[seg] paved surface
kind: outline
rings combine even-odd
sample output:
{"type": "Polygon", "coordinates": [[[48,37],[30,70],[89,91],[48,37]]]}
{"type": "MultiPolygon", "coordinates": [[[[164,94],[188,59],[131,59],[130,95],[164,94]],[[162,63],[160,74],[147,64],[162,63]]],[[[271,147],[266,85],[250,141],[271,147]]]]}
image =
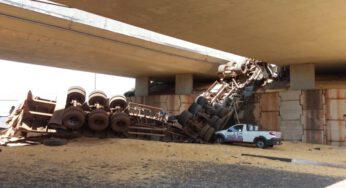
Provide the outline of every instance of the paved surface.
{"type": "Polygon", "coordinates": [[[337,168],[290,163],[241,155],[244,153],[288,158],[307,159],[315,161],[339,164],[345,164],[346,149],[342,148],[323,145],[316,145],[286,142],[282,145],[269,149],[259,149],[251,146],[196,144],[171,143],[128,139],[108,139],[80,138],[72,140],[66,145],[59,147],[52,147],[41,145],[18,147],[0,147],[0,187],[106,187],[246,187],[285,187],[294,188],[307,187],[316,188],[328,186],[346,178],[346,170],[342,168],[337,168]]]}
{"type": "Polygon", "coordinates": [[[139,164],[139,169],[133,170],[132,177],[128,180],[108,181],[107,177],[121,172],[128,167],[121,164],[113,166],[105,165],[101,167],[102,171],[94,169],[91,165],[89,171],[79,172],[78,167],[71,163],[62,165],[57,163],[55,164],[42,161],[34,164],[36,169],[46,168],[43,172],[32,170],[30,172],[25,169],[21,170],[14,166],[8,175],[8,169],[0,168],[0,187],[285,187],[289,188],[294,187],[314,188],[325,187],[343,179],[299,173],[288,172],[277,170],[264,169],[256,167],[252,167],[248,164],[223,165],[211,163],[183,162],[151,161],[139,164]],[[140,171],[149,173],[147,178],[141,179],[136,178],[140,171]],[[159,170],[158,167],[161,167],[161,174],[157,176],[157,173],[150,175],[151,171],[159,170]],[[92,177],[96,173],[102,177],[96,180],[92,177]],[[64,174],[56,176],[54,174],[64,174]]]}

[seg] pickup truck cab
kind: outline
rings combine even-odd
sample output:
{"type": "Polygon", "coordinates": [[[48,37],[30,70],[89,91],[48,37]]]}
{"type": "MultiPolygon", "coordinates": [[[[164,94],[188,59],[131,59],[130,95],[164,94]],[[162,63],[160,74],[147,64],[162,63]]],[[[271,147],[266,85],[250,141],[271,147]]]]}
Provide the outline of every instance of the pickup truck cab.
{"type": "Polygon", "coordinates": [[[216,142],[219,143],[224,143],[228,142],[229,143],[237,142],[246,143],[255,143],[258,148],[260,148],[273,147],[274,145],[281,144],[281,132],[269,131],[258,131],[258,126],[257,126],[250,124],[236,124],[225,130],[221,130],[216,132],[215,134],[216,142]]]}

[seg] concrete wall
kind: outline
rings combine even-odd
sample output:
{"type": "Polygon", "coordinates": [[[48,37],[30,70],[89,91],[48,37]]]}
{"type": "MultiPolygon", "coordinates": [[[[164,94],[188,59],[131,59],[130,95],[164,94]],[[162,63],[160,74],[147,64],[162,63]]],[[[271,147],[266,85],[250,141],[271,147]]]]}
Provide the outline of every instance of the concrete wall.
{"type": "MultiPolygon", "coordinates": [[[[293,90],[286,91],[263,93],[256,93],[251,100],[248,101],[245,107],[239,114],[241,122],[248,123],[257,123],[262,130],[268,130],[281,131],[283,139],[289,141],[301,141],[309,143],[340,145],[346,145],[346,125],[343,116],[346,112],[346,89],[324,89],[322,90],[293,90]]],[[[129,98],[130,101],[140,103],[161,107],[166,111],[172,114],[178,115],[184,110],[188,109],[189,105],[193,102],[196,95],[160,95],[156,96],[136,97],[129,98]]]]}
{"type": "Polygon", "coordinates": [[[325,113],[326,129],[326,135],[327,141],[334,145],[340,145],[345,144],[346,140],[346,124],[343,118],[343,115],[346,114],[346,89],[330,89],[325,91],[324,95],[325,99],[325,109],[326,115],[325,113]]]}
{"type": "MultiPolygon", "coordinates": [[[[319,90],[293,90],[267,93],[258,93],[254,96],[257,98],[256,103],[246,106],[248,112],[252,112],[251,116],[257,117],[256,120],[262,130],[280,130],[284,140],[297,141],[301,141],[309,143],[340,145],[346,145],[346,125],[343,116],[346,112],[346,89],[323,89],[319,90]]],[[[245,117],[244,121],[248,121],[245,117]]]]}
{"type": "Polygon", "coordinates": [[[281,129],[283,139],[295,141],[296,140],[302,140],[303,130],[303,126],[301,120],[302,113],[302,109],[300,101],[301,91],[287,91],[283,92],[279,92],[280,98],[280,131],[281,129]]]}

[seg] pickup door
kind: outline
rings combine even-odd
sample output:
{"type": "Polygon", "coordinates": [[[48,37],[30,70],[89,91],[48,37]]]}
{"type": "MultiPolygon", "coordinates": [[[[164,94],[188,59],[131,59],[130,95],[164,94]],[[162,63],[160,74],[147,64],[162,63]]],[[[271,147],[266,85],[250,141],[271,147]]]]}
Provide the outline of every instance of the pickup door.
{"type": "Polygon", "coordinates": [[[225,140],[228,142],[243,142],[243,125],[235,125],[237,126],[233,126],[229,128],[225,134],[225,140]]]}

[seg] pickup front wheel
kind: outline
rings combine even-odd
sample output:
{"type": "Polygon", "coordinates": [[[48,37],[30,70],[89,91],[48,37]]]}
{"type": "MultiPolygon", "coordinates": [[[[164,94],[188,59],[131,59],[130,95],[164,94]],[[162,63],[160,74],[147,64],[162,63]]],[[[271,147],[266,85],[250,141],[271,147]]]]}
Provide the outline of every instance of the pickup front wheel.
{"type": "Polygon", "coordinates": [[[217,142],[215,143],[222,144],[224,143],[224,138],[221,136],[217,136],[215,141],[217,142]]]}
{"type": "Polygon", "coordinates": [[[256,147],[261,148],[262,148],[262,149],[266,147],[266,141],[263,139],[257,139],[255,143],[256,145],[256,147]]]}

